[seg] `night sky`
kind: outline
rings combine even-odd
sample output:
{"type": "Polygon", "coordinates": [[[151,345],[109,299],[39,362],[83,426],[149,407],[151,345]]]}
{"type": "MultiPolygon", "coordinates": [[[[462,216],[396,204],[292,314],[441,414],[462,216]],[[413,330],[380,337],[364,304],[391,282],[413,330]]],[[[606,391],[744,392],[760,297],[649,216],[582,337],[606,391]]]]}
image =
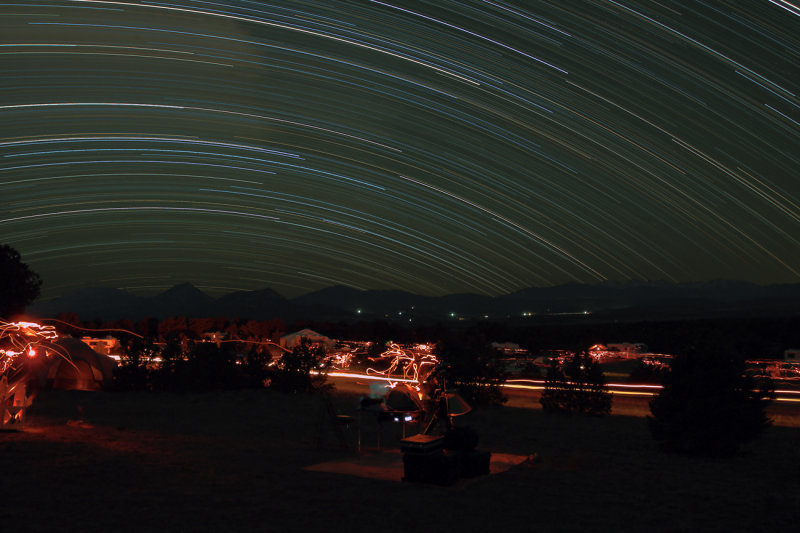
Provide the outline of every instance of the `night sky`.
{"type": "Polygon", "coordinates": [[[0,3],[0,242],[14,246],[44,281],[45,299],[87,286],[116,287],[147,295],[188,280],[210,294],[269,287],[289,297],[337,284],[364,289],[401,289],[429,295],[469,292],[496,295],[526,287],[603,281],[740,279],[763,284],[800,281],[800,4],[777,0],[685,1],[574,0],[554,1],[196,1],[148,2],[45,0],[0,3]]]}

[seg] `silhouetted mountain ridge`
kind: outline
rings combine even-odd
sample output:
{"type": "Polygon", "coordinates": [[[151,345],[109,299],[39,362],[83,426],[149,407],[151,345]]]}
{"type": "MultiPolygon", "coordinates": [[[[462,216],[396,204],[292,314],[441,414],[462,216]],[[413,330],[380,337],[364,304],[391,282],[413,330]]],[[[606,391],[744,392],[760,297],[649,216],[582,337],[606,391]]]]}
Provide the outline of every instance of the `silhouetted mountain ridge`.
{"type": "Polygon", "coordinates": [[[592,314],[599,317],[616,313],[635,317],[638,309],[643,316],[671,316],[736,313],[789,314],[800,312],[800,284],[762,286],[747,282],[716,280],[702,283],[632,282],[607,282],[594,285],[571,283],[553,287],[529,288],[496,297],[473,294],[455,294],[435,297],[419,295],[399,290],[363,290],[342,286],[327,287],[289,300],[272,289],[233,292],[215,299],[190,283],[182,283],[152,297],[140,297],[115,288],[92,288],[82,289],[53,300],[35,302],[28,311],[36,316],[55,316],[62,312],[76,312],[82,319],[161,318],[172,316],[266,319],[278,317],[285,319],[340,320],[387,318],[395,320],[428,321],[459,319],[486,319],[503,320],[523,316],[554,316],[564,314],[592,314]]]}
{"type": "Polygon", "coordinates": [[[144,306],[142,312],[147,314],[147,309],[151,308],[159,310],[165,310],[168,316],[189,316],[199,314],[203,316],[208,316],[207,313],[213,308],[214,299],[192,284],[187,282],[174,286],[167,290],[139,304],[144,306]]]}

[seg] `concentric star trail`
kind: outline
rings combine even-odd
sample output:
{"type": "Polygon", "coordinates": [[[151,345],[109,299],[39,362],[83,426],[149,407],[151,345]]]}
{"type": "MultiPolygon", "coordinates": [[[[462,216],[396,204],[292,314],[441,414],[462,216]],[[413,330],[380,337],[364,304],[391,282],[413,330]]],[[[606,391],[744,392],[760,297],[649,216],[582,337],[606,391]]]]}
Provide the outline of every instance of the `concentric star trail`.
{"type": "Polygon", "coordinates": [[[201,0],[144,1],[50,0],[0,3],[0,240],[15,247],[44,281],[45,299],[87,286],[112,286],[146,294],[187,280],[212,294],[269,287],[289,297],[336,284],[358,288],[399,289],[430,295],[470,292],[497,295],[532,286],[638,280],[695,281],[737,279],[763,284],[800,282],[800,8],[786,0],[674,0],[576,0],[572,2],[356,0],[297,1],[201,0]]]}

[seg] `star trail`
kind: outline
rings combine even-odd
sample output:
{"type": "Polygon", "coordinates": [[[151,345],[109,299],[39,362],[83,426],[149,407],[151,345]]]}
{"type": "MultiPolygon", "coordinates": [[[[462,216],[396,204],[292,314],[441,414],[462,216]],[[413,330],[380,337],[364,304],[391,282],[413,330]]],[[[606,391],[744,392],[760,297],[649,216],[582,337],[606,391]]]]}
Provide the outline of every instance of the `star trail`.
{"type": "Polygon", "coordinates": [[[470,292],[497,295],[533,286],[637,280],[696,281],[734,278],[763,284],[800,282],[800,4],[783,0],[677,1],[575,0],[562,2],[450,1],[163,1],[43,0],[0,4],[0,241],[15,247],[44,280],[43,298],[55,297],[83,287],[108,285],[145,295],[188,280],[210,294],[269,287],[289,297],[337,284],[363,289],[399,289],[430,295],[470,292]]]}

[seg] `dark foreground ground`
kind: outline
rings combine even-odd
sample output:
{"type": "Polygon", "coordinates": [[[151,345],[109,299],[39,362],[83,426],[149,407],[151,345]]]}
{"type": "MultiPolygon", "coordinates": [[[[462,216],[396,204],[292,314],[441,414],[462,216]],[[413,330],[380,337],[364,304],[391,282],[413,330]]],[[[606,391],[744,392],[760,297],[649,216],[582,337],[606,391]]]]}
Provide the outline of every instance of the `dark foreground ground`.
{"type": "MultiPolygon", "coordinates": [[[[479,431],[483,449],[520,455],[538,454],[542,461],[522,464],[504,473],[462,481],[447,488],[304,470],[308,466],[356,453],[343,449],[325,419],[321,397],[284,395],[264,390],[183,395],[136,393],[44,393],[35,400],[24,431],[0,433],[0,530],[12,532],[35,531],[341,531],[378,533],[400,531],[794,531],[800,518],[800,428],[775,426],[735,458],[701,459],[664,454],[655,447],[642,418],[615,416],[604,418],[565,417],[508,407],[477,410],[462,421],[479,431]]],[[[384,448],[395,448],[400,426],[383,426],[384,448]]],[[[363,421],[364,443],[375,445],[375,422],[363,421]]],[[[354,397],[336,397],[340,411],[354,413],[354,397]]],[[[352,427],[346,436],[353,447],[357,433],[352,427]]]]}

